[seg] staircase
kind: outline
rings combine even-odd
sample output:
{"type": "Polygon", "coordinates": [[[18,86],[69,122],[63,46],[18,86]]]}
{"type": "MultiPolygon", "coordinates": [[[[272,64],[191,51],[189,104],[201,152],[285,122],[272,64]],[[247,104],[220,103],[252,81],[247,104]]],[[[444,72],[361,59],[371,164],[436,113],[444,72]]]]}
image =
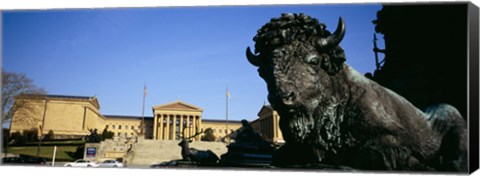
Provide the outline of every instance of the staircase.
{"type": "MultiPolygon", "coordinates": [[[[181,141],[174,141],[152,140],[139,140],[137,143],[133,144],[132,149],[125,155],[124,159],[128,165],[147,165],[158,164],[162,162],[174,160],[182,159],[181,152],[181,147],[177,144],[181,141]]],[[[219,142],[212,142],[197,141],[190,143],[190,148],[194,148],[200,150],[210,150],[214,153],[220,158],[221,155],[227,152],[227,148],[225,143],[219,142]]]]}
{"type": "Polygon", "coordinates": [[[88,158],[88,156],[85,156],[86,158],[96,162],[100,162],[108,159],[112,159],[117,160],[123,158],[125,154],[128,150],[130,148],[130,144],[125,139],[119,138],[115,138],[113,139],[106,139],[106,140],[99,143],[87,143],[85,144],[85,148],[87,148],[92,147],[97,148],[97,152],[96,156],[92,158],[88,158]]]}

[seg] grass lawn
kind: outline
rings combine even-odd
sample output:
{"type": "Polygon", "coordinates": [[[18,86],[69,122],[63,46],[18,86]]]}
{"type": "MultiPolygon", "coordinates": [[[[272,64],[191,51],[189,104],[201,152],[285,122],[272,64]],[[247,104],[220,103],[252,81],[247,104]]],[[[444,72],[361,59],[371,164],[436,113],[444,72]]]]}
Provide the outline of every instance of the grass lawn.
{"type": "MultiPolygon", "coordinates": [[[[56,159],[56,161],[73,161],[76,159],[71,157],[66,153],[69,152],[75,153],[77,147],[75,146],[57,146],[56,159]]],[[[7,148],[9,153],[28,155],[31,156],[37,156],[37,146],[11,146],[7,148]]],[[[53,157],[53,154],[54,146],[44,146],[40,147],[40,157],[44,157],[51,161],[53,157]]]]}

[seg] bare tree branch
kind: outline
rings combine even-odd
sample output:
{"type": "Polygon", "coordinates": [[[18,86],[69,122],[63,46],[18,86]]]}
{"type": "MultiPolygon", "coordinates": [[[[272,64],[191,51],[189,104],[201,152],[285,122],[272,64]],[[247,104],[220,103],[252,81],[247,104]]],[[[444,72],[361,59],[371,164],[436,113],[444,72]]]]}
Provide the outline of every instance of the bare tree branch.
{"type": "MultiPolygon", "coordinates": [[[[2,69],[2,73],[1,77],[2,85],[1,89],[2,93],[2,116],[1,123],[2,125],[11,120],[14,114],[21,108],[26,110],[26,112],[33,111],[27,100],[24,98],[27,96],[31,99],[39,99],[43,98],[46,92],[44,89],[38,87],[33,84],[33,80],[29,78],[24,74],[19,73],[7,72],[2,69]]],[[[19,119],[20,120],[29,121],[33,121],[30,119],[26,119],[29,116],[26,116],[25,119],[19,119]]]]}

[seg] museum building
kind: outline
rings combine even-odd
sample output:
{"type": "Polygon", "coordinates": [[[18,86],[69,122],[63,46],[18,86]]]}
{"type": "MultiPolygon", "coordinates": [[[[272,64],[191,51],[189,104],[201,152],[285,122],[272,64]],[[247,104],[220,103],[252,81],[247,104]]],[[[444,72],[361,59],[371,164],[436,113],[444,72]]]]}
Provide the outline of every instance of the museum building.
{"type": "Polygon", "coordinates": [[[37,134],[47,134],[51,129],[58,138],[73,138],[82,137],[90,134],[88,129],[97,129],[101,131],[103,130],[107,119],[99,113],[100,106],[96,97],[73,96],[53,95],[47,95],[43,96],[37,95],[24,95],[20,96],[15,96],[14,109],[18,109],[13,113],[10,129],[10,134],[17,132],[23,133],[26,130],[37,130],[37,134]]]}
{"type": "Polygon", "coordinates": [[[274,144],[281,144],[285,143],[281,131],[279,127],[279,121],[280,117],[276,111],[269,105],[263,105],[258,114],[258,118],[250,123],[250,124],[254,130],[260,133],[261,135],[265,140],[274,144]]]}
{"type": "MultiPolygon", "coordinates": [[[[13,115],[9,134],[17,132],[23,133],[26,130],[37,130],[37,134],[46,134],[50,131],[54,132],[55,138],[82,138],[89,134],[89,129],[97,129],[99,134],[106,128],[114,133],[114,136],[130,138],[135,137],[142,133],[142,121],[145,122],[145,138],[157,140],[179,140],[179,136],[184,133],[187,138],[201,131],[211,128],[217,140],[221,140],[227,136],[237,131],[241,126],[240,121],[231,120],[227,121],[223,120],[202,119],[202,108],[178,100],[173,102],[152,107],[153,116],[144,116],[103,115],[99,113],[100,107],[98,100],[95,96],[91,97],[83,96],[47,95],[41,96],[35,95],[24,95],[15,97],[15,103],[19,108],[13,115]],[[181,130],[185,128],[185,133],[181,130]]],[[[193,140],[200,140],[202,135],[197,135],[193,140]]]]}

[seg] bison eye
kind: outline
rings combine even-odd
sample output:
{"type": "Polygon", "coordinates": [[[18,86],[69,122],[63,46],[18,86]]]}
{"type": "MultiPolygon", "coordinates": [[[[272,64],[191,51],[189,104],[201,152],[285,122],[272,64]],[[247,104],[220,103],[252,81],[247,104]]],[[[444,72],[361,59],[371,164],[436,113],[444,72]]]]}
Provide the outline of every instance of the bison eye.
{"type": "Polygon", "coordinates": [[[307,55],[305,59],[306,62],[312,65],[318,65],[318,64],[320,60],[320,58],[315,54],[309,54],[311,55],[307,55]]]}

